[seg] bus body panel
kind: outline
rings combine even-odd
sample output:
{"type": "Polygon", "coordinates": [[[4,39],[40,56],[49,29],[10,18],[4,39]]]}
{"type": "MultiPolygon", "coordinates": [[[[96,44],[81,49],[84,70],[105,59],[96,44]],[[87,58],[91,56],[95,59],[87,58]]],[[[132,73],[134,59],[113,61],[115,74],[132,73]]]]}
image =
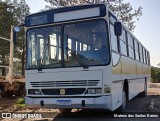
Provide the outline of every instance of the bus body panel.
{"type": "Polygon", "coordinates": [[[110,95],[106,96],[98,97],[80,97],[78,98],[74,97],[70,97],[66,98],[66,97],[61,98],[51,97],[47,98],[49,97],[41,97],[37,98],[25,97],[26,105],[27,108],[43,108],[41,107],[48,108],[70,108],[74,109],[72,108],[83,109],[108,109],[112,111],[113,111],[113,108],[111,104],[112,104],[112,99],[110,95]],[[71,105],[57,105],[57,101],[59,100],[67,100],[71,101],[71,105]],[[82,101],[85,101],[85,106],[82,106],[82,101]],[[41,106],[41,101],[45,102],[44,103],[44,106],[41,106]]]}
{"type": "MultiPolygon", "coordinates": [[[[112,68],[112,73],[113,73],[112,77],[112,81],[114,82],[127,80],[128,81],[129,91],[128,98],[129,100],[133,98],[144,90],[145,81],[147,81],[147,86],[150,87],[148,86],[150,83],[150,70],[149,72],[150,67],[146,65],[136,61],[137,60],[134,60],[125,56],[122,56],[122,54],[117,65],[112,68]]],[[[112,55],[112,59],[114,59],[113,57],[112,55]]],[[[114,99],[116,98],[115,96],[114,99]]],[[[118,90],[117,91],[118,93],[118,90]]]]}

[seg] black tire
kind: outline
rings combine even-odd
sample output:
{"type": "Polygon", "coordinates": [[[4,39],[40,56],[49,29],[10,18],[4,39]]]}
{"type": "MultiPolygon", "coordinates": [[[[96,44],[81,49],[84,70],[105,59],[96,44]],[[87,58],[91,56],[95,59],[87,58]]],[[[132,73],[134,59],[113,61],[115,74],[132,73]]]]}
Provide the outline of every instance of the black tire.
{"type": "Polygon", "coordinates": [[[58,110],[62,113],[69,113],[73,110],[71,109],[60,109],[58,110]]]}
{"type": "Polygon", "coordinates": [[[126,104],[127,100],[126,93],[124,90],[123,88],[122,95],[122,105],[115,111],[119,113],[124,113],[126,110],[126,104]]]}
{"type": "Polygon", "coordinates": [[[144,91],[139,94],[138,96],[141,97],[146,97],[147,95],[147,82],[145,81],[144,87],[144,91]]]}

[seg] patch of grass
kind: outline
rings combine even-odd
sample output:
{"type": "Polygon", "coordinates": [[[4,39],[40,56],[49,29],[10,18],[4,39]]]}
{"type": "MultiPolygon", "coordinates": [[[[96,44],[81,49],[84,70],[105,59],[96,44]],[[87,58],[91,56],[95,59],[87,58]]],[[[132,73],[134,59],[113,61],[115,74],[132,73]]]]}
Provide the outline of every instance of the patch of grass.
{"type": "Polygon", "coordinates": [[[18,108],[24,108],[25,106],[25,99],[23,98],[19,98],[16,100],[16,104],[18,108]]]}
{"type": "Polygon", "coordinates": [[[17,104],[17,107],[22,108],[26,107],[25,106],[25,104],[17,104]]]}

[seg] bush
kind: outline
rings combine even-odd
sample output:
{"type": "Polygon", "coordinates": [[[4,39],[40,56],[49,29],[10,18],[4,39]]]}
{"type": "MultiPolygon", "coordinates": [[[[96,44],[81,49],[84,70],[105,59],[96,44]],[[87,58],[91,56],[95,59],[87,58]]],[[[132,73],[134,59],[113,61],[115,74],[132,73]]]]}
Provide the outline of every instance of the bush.
{"type": "Polygon", "coordinates": [[[16,104],[25,104],[25,102],[24,98],[18,98],[16,102],[16,104]]]}
{"type": "Polygon", "coordinates": [[[151,79],[151,83],[156,83],[159,82],[155,79],[151,79]]]}

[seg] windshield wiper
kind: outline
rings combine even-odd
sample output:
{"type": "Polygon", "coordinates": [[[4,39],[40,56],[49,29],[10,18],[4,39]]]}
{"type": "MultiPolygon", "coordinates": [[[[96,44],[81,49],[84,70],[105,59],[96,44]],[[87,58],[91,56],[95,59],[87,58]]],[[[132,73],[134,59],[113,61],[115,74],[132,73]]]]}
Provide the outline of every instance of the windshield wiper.
{"type": "MultiPolygon", "coordinates": [[[[75,58],[75,59],[84,69],[88,69],[88,66],[84,64],[81,60],[77,58],[77,55],[75,58]]],[[[65,48],[65,49],[70,51],[74,54],[75,54],[76,56],[76,51],[73,50],[68,47],[65,48]]],[[[80,54],[78,52],[77,53],[79,56],[80,54]]]]}
{"type": "Polygon", "coordinates": [[[46,50],[46,49],[48,45],[46,42],[44,48],[43,53],[39,61],[39,66],[38,71],[42,71],[42,69],[44,61],[44,57],[46,50]]]}

